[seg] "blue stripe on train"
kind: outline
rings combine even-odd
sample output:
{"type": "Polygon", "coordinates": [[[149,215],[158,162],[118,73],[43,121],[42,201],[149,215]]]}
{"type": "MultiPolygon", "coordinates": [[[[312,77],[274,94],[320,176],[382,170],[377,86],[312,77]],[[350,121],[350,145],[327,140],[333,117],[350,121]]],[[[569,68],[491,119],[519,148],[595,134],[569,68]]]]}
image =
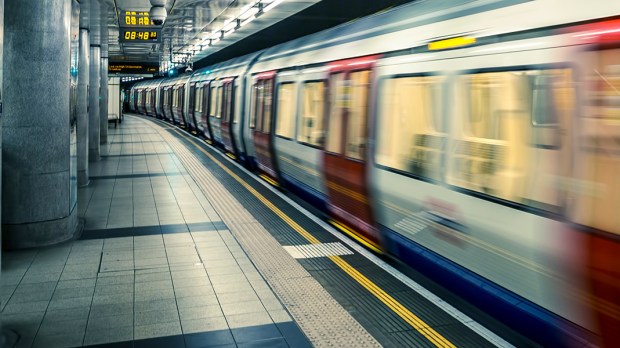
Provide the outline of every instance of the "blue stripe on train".
{"type": "Polygon", "coordinates": [[[545,346],[554,347],[567,347],[585,344],[584,335],[585,330],[570,322],[490,281],[430,250],[408,239],[384,226],[379,225],[385,240],[385,246],[391,254],[414,268],[442,286],[452,291],[457,295],[481,309],[527,337],[545,346]]]}
{"type": "Polygon", "coordinates": [[[311,204],[318,209],[326,213],[326,205],[327,197],[315,189],[291,176],[281,172],[281,176],[285,183],[287,189],[305,201],[311,204]]]}

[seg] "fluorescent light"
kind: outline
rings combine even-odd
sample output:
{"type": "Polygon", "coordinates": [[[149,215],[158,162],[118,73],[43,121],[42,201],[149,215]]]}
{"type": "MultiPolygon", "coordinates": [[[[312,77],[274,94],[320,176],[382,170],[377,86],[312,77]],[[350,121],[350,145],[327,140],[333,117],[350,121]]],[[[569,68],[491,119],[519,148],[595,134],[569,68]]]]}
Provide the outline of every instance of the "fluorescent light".
{"type": "Polygon", "coordinates": [[[269,11],[284,1],[285,0],[276,0],[272,2],[263,9],[264,14],[265,13],[269,11]]]}

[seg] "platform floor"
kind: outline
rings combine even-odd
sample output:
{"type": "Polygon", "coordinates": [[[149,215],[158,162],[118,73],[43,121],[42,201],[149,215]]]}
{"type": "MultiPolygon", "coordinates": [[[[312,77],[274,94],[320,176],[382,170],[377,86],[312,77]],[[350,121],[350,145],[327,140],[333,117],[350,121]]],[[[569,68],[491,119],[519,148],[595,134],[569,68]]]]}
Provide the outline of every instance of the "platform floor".
{"type": "Polygon", "coordinates": [[[128,115],[119,127],[109,129],[109,142],[103,149],[102,160],[90,165],[90,185],[79,190],[78,209],[85,223],[80,239],[52,247],[2,253],[2,326],[20,333],[19,347],[69,347],[87,345],[111,347],[293,347],[326,346],[358,347],[373,346],[512,346],[458,311],[437,307],[441,299],[419,295],[414,285],[387,273],[358,252],[295,211],[266,187],[253,188],[252,178],[230,163],[196,139],[184,138],[168,124],[128,115]]]}

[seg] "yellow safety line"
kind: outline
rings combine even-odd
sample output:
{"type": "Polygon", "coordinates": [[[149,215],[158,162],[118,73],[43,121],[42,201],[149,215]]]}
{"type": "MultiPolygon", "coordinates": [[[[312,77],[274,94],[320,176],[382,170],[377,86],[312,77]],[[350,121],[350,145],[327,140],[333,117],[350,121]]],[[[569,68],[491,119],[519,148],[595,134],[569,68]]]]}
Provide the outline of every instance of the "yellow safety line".
{"type": "MultiPolygon", "coordinates": [[[[330,256],[329,258],[346,273],[381,301],[400,317],[437,347],[447,347],[456,348],[453,344],[436,331],[369,279],[350,265],[339,256],[330,256]]],[[[175,129],[174,131],[186,139],[244,187],[299,234],[312,244],[320,244],[320,241],[298,224],[245,181],[222,163],[216,158],[201,147],[192,139],[187,137],[175,129]]]]}
{"type": "Polygon", "coordinates": [[[379,254],[384,254],[379,245],[368,239],[364,237],[364,236],[349,228],[345,225],[338,222],[330,219],[329,222],[337,228],[343,232],[356,240],[367,247],[379,254]]]}

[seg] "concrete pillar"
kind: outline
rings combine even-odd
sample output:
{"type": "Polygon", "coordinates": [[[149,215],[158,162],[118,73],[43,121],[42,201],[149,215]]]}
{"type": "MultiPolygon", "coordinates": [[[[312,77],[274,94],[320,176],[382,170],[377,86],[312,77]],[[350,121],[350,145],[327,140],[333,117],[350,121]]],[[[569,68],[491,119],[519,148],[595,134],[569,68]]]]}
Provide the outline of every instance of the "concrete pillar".
{"type": "Polygon", "coordinates": [[[100,144],[107,144],[108,136],[108,56],[101,58],[101,62],[100,77],[101,81],[100,90],[100,144]]]}
{"type": "Polygon", "coordinates": [[[44,0],[36,1],[6,0],[5,7],[4,43],[6,47],[4,59],[4,102],[2,148],[2,206],[3,240],[5,248],[35,247],[64,241],[73,237],[77,226],[77,211],[71,203],[70,142],[70,58],[71,0],[44,0]]]}
{"type": "MultiPolygon", "coordinates": [[[[100,64],[101,66],[100,33],[97,29],[90,31],[90,55],[89,78],[89,162],[100,161],[100,108],[99,104],[100,92],[100,64]]],[[[100,23],[99,14],[99,1],[92,0],[90,3],[90,10],[91,28],[97,28],[100,23]]]]}
{"type": "MultiPolygon", "coordinates": [[[[4,26],[4,0],[0,0],[0,13],[3,15],[0,15],[0,172],[1,174],[2,152],[2,121],[4,117],[3,110],[3,92],[4,92],[2,83],[3,77],[3,48],[4,26]]],[[[2,315],[0,312],[0,329],[2,333],[0,337],[0,347],[10,346],[9,344],[14,342],[10,342],[9,335],[2,330],[2,315]]],[[[2,251],[1,242],[1,237],[0,240],[0,270],[1,268],[1,249],[2,251]]],[[[4,285],[3,281],[0,274],[0,285],[4,285]]],[[[0,181],[0,193],[1,191],[1,179],[0,181]]],[[[0,203],[0,213],[1,211],[1,201],[0,203]]],[[[1,220],[1,213],[0,215],[0,222],[1,220]]],[[[6,299],[2,300],[6,302],[6,299]]]]}
{"type": "Polygon", "coordinates": [[[85,186],[89,184],[89,166],[88,162],[89,156],[89,121],[88,98],[90,55],[90,48],[89,31],[87,27],[87,23],[81,23],[80,33],[79,54],[78,79],[78,101],[77,108],[78,118],[77,122],[78,130],[78,186],[85,186]]]}
{"type": "Polygon", "coordinates": [[[100,7],[100,13],[99,18],[101,23],[100,28],[101,59],[100,68],[100,99],[99,97],[100,105],[100,144],[107,144],[108,140],[108,124],[107,120],[108,114],[108,53],[109,49],[108,40],[108,30],[107,23],[108,9],[107,2],[101,0],[100,7]]]}

